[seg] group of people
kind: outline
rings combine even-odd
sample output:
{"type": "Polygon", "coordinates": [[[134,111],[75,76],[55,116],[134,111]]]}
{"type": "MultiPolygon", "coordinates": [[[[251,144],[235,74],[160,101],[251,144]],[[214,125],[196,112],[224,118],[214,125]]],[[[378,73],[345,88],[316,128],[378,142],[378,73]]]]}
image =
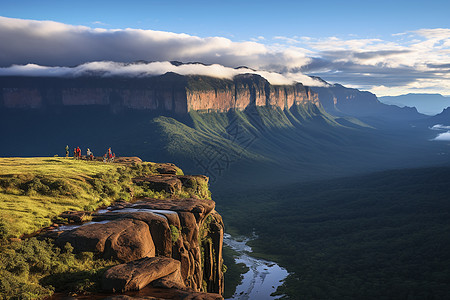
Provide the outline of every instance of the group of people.
{"type": "MultiPolygon", "coordinates": [[[[111,148],[110,149],[109,147],[107,152],[103,157],[103,162],[113,162],[115,158],[115,153],[112,153],[111,148]]],[[[74,147],[73,157],[76,159],[83,159],[80,147],[76,147],[75,149],[74,147]]],[[[95,158],[93,153],[88,147],[87,149],[85,159],[88,160],[94,160],[95,158]]],[[[69,157],[69,147],[70,146],[66,145],[65,150],[66,157],[69,157]]]]}
{"type": "Polygon", "coordinates": [[[81,151],[80,147],[76,147],[78,148],[74,148],[74,158],[76,159],[80,159],[82,158],[81,151]]]}
{"type": "Polygon", "coordinates": [[[103,157],[103,162],[113,162],[115,158],[115,153],[112,153],[111,148],[108,148],[108,150],[103,157]]]}

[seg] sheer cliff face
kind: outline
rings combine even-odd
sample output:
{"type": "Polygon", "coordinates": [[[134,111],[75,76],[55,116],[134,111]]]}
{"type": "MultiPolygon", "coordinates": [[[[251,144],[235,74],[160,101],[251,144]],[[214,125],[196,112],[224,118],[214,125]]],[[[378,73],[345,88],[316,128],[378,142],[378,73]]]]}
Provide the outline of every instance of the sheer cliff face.
{"type": "Polygon", "coordinates": [[[319,104],[317,94],[301,84],[285,86],[275,86],[271,85],[267,82],[260,83],[254,82],[243,82],[238,78],[234,80],[234,84],[226,87],[217,89],[212,87],[202,90],[198,89],[192,90],[187,89],[187,101],[189,110],[203,110],[226,111],[233,109],[243,110],[250,106],[276,106],[287,110],[295,104],[298,105],[306,103],[310,103],[319,104]]]}
{"type": "Polygon", "coordinates": [[[121,291],[138,290],[151,283],[153,286],[179,289],[192,292],[204,292],[222,294],[224,290],[224,281],[222,252],[224,229],[222,218],[215,210],[215,204],[213,200],[194,198],[179,198],[175,196],[182,188],[199,189],[199,185],[208,185],[208,178],[200,175],[193,176],[172,174],[175,169],[162,163],[161,174],[134,178],[133,183],[139,186],[144,186],[158,192],[170,192],[172,196],[166,199],[140,198],[132,203],[118,201],[106,210],[92,214],[92,222],[75,228],[63,231],[52,231],[45,233],[44,237],[54,238],[57,245],[63,246],[70,242],[76,252],[93,252],[104,258],[117,260],[122,263],[118,271],[111,271],[105,280],[103,289],[110,291],[121,291]],[[151,262],[155,267],[149,268],[141,265],[146,258],[164,258],[161,266],[157,260],[151,262]],[[146,272],[152,273],[153,279],[142,283],[140,278],[130,279],[136,274],[142,274],[146,272]],[[123,268],[130,269],[125,279],[121,278],[123,268]],[[176,266],[169,268],[165,263],[176,266]],[[125,282],[117,286],[118,281],[125,282]],[[163,272],[156,276],[158,270],[163,272]]]}
{"type": "Polygon", "coordinates": [[[236,76],[233,80],[212,78],[203,76],[183,76],[169,73],[164,75],[146,78],[103,78],[99,77],[67,78],[0,77],[0,107],[19,109],[39,109],[61,107],[88,106],[93,105],[106,107],[114,112],[124,109],[169,111],[179,114],[183,114],[192,110],[217,111],[227,111],[231,109],[243,110],[249,106],[277,106],[283,108],[289,108],[295,104],[300,104],[310,102],[318,105],[319,101],[316,93],[301,84],[278,86],[271,85],[268,81],[258,75],[246,74],[236,76]]]}
{"type": "Polygon", "coordinates": [[[297,105],[309,102],[319,105],[317,94],[312,91],[308,88],[299,83],[294,85],[278,86],[271,85],[269,82],[260,76],[251,74],[239,75],[234,77],[233,81],[226,81],[225,84],[212,80],[204,82],[200,85],[196,82],[190,82],[187,91],[187,102],[189,110],[204,110],[227,111],[231,109],[237,109],[242,110],[250,106],[277,106],[283,109],[292,107],[295,103],[297,105]]]}

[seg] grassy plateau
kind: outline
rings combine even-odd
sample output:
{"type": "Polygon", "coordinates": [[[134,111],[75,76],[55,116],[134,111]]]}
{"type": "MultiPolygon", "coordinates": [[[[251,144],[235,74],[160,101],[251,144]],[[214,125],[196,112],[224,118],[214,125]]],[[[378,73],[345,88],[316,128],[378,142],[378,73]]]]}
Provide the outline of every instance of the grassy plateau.
{"type": "MultiPolygon", "coordinates": [[[[37,299],[49,296],[56,292],[69,292],[73,295],[88,294],[99,290],[99,282],[104,271],[118,262],[111,260],[106,260],[98,257],[92,252],[73,253],[73,248],[68,242],[62,249],[55,246],[52,240],[32,237],[37,231],[54,223],[63,223],[68,221],[58,215],[67,210],[82,211],[93,211],[120,199],[128,201],[141,197],[163,198],[172,197],[193,197],[202,199],[211,198],[207,182],[196,178],[195,189],[184,187],[173,195],[166,192],[157,192],[144,185],[138,186],[131,183],[134,177],[158,174],[157,169],[160,164],[145,162],[136,162],[125,164],[78,160],[71,158],[49,157],[36,157],[34,158],[0,158],[0,299],[37,299]]],[[[172,166],[178,175],[183,175],[181,170],[172,166]]]]}

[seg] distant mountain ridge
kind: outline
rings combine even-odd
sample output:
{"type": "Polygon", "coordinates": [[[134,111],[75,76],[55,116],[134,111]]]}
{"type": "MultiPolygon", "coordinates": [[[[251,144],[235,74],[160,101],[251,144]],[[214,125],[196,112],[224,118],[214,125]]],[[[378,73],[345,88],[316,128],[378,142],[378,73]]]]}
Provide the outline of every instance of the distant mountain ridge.
{"type": "Polygon", "coordinates": [[[435,115],[440,113],[445,108],[450,106],[450,98],[439,94],[410,93],[403,95],[395,96],[391,96],[377,97],[380,101],[386,104],[396,105],[401,107],[406,106],[412,107],[416,107],[419,112],[429,115],[435,115]]]}
{"type": "Polygon", "coordinates": [[[445,109],[440,113],[432,117],[431,117],[427,120],[430,127],[431,126],[438,124],[449,126],[450,126],[450,107],[449,107],[445,109]]]}
{"type": "MultiPolygon", "coordinates": [[[[115,113],[125,110],[171,112],[184,115],[192,111],[207,111],[226,112],[232,110],[244,110],[250,107],[261,107],[266,106],[290,109],[294,106],[309,104],[321,106],[329,113],[340,117],[379,118],[390,120],[414,120],[424,118],[415,108],[400,108],[396,106],[383,104],[370,92],[345,87],[339,84],[332,85],[317,77],[312,77],[317,81],[324,83],[325,87],[311,87],[298,83],[287,85],[274,85],[262,76],[250,73],[237,75],[231,79],[219,78],[201,75],[181,75],[169,72],[162,75],[141,77],[117,76],[104,76],[96,73],[75,77],[44,77],[0,76],[0,109],[59,110],[64,107],[77,107],[100,106],[115,113]]],[[[174,65],[183,64],[179,62],[170,62],[174,65]]]]}
{"type": "Polygon", "coordinates": [[[410,107],[405,107],[401,108],[397,106],[383,103],[378,100],[375,94],[369,92],[351,88],[347,88],[339,84],[336,84],[325,87],[313,87],[313,90],[318,93],[318,96],[323,107],[328,113],[339,116],[353,116],[359,118],[377,117],[383,119],[400,121],[403,120],[416,120],[425,118],[426,116],[418,112],[416,108],[410,107]]]}

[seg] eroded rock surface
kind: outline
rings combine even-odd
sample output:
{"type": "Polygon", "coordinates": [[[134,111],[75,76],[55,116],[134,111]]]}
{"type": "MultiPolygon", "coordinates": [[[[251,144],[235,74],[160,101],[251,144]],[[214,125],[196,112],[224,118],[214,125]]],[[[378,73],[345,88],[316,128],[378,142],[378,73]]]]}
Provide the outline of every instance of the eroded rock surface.
{"type": "Polygon", "coordinates": [[[62,246],[69,241],[74,248],[74,252],[93,251],[106,258],[113,258],[125,263],[112,269],[105,274],[104,285],[105,290],[126,291],[140,289],[150,283],[156,287],[163,287],[173,290],[183,290],[183,299],[218,299],[219,295],[210,296],[198,292],[223,293],[222,253],[223,223],[219,214],[214,210],[215,204],[212,200],[190,198],[186,199],[149,199],[145,198],[133,203],[129,203],[121,201],[112,206],[105,212],[92,214],[93,221],[77,228],[60,233],[55,242],[62,246]],[[154,267],[155,271],[148,271],[154,267]]]}
{"type": "Polygon", "coordinates": [[[173,283],[173,286],[177,286],[181,289],[185,287],[180,274],[180,262],[171,258],[161,257],[154,257],[150,258],[144,258],[132,261],[128,263],[118,265],[107,270],[103,276],[102,283],[103,290],[115,292],[123,292],[133,290],[140,290],[152,282],[158,279],[162,279],[173,283]]]}
{"type": "Polygon", "coordinates": [[[61,246],[65,245],[68,242],[72,244],[75,252],[94,252],[101,253],[105,259],[110,258],[125,262],[145,257],[150,257],[155,256],[155,246],[148,226],[144,221],[122,218],[105,223],[94,223],[82,226],[72,230],[63,232],[56,240],[56,243],[61,246]]]}
{"type": "MultiPolygon", "coordinates": [[[[183,175],[182,171],[173,164],[157,164],[152,167],[158,174],[132,178],[134,184],[144,186],[143,190],[151,190],[165,193],[167,199],[141,198],[132,203],[117,201],[111,206],[96,213],[87,213],[93,218],[91,222],[70,227],[63,230],[49,232],[44,236],[54,238],[57,245],[62,246],[70,242],[76,252],[93,252],[102,258],[118,260],[121,264],[110,269],[104,274],[102,285],[105,292],[128,292],[152,288],[152,293],[163,290],[162,294],[155,296],[160,299],[220,299],[224,289],[222,266],[223,221],[215,209],[215,201],[209,200],[208,177],[200,175],[183,175]]],[[[85,217],[87,212],[65,212],[64,217],[79,224],[85,217]]],[[[140,162],[139,158],[120,158],[120,163],[133,165],[140,162]]]]}

